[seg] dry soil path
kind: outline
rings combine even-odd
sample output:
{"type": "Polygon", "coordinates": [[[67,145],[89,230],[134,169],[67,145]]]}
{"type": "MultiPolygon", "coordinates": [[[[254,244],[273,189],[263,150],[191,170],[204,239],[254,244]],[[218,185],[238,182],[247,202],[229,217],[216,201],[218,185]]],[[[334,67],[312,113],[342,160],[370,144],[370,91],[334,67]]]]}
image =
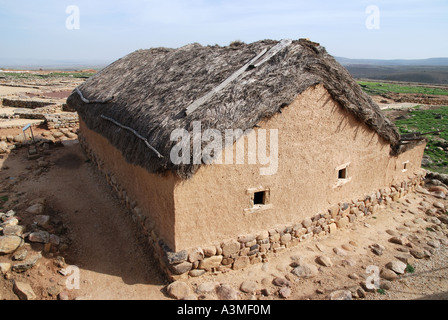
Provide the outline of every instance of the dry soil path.
{"type": "MultiPolygon", "coordinates": [[[[102,178],[87,161],[78,143],[69,145],[53,150],[46,160],[54,163],[48,172],[32,178],[23,180],[15,187],[25,193],[28,199],[43,197],[47,200],[47,204],[53,211],[58,212],[68,229],[72,243],[64,255],[67,264],[79,267],[80,271],[80,289],[74,292],[75,297],[92,300],[100,300],[118,299],[122,300],[159,299],[167,299],[162,292],[167,283],[160,276],[151,257],[136,238],[133,222],[123,213],[123,209],[113,197],[105,184],[100,182],[102,178]]],[[[24,168],[30,163],[24,156],[24,149],[19,154],[11,157],[11,161],[7,161],[10,176],[28,171],[24,168]]]]}

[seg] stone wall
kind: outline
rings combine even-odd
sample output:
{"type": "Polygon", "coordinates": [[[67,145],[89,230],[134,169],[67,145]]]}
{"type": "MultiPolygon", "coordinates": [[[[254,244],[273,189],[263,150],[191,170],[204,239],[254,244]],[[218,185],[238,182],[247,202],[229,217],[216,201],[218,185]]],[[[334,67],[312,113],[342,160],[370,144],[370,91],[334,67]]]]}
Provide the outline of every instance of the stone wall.
{"type": "Polygon", "coordinates": [[[63,112],[59,113],[52,113],[46,114],[44,115],[47,125],[48,129],[69,128],[77,127],[79,125],[79,121],[78,114],[75,112],[63,112]]]}
{"type": "Polygon", "coordinates": [[[3,106],[8,107],[22,108],[26,108],[33,109],[40,108],[55,104],[55,102],[50,101],[42,99],[30,99],[24,100],[26,99],[7,98],[3,98],[2,102],[3,106]]]}
{"type": "Polygon", "coordinates": [[[197,247],[174,253],[158,236],[152,228],[153,223],[146,217],[135,200],[131,199],[126,191],[122,188],[113,174],[105,171],[104,163],[88,146],[84,137],[80,133],[79,140],[86,154],[102,173],[113,191],[136,223],[159,263],[162,271],[173,281],[183,278],[196,277],[209,273],[241,269],[250,265],[264,262],[270,257],[280,253],[285,249],[297,246],[310,239],[324,237],[348,226],[359,219],[377,213],[379,209],[397,201],[409,192],[415,191],[416,187],[422,184],[426,172],[422,170],[406,181],[383,188],[379,190],[375,190],[361,198],[354,199],[349,202],[343,202],[315,215],[288,225],[274,226],[270,229],[259,233],[242,235],[207,247],[197,247]]]}
{"type": "MultiPolygon", "coordinates": [[[[39,125],[44,122],[46,122],[48,129],[71,128],[77,127],[79,124],[79,118],[77,112],[69,112],[63,111],[63,105],[52,104],[44,107],[37,107],[33,109],[25,108],[18,108],[13,111],[13,113],[1,113],[1,107],[0,110],[0,119],[5,119],[9,120],[14,119],[20,119],[43,120],[36,125],[39,125]]],[[[12,128],[18,128],[21,126],[9,126],[12,128]]]]}

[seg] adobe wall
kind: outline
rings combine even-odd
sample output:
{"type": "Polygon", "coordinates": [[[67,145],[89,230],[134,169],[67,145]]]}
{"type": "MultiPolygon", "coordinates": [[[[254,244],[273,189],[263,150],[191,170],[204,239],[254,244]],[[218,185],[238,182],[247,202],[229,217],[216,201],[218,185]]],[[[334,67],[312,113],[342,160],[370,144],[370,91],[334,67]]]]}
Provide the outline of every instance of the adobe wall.
{"type": "Polygon", "coordinates": [[[202,167],[192,179],[178,184],[175,191],[176,221],[176,249],[182,250],[198,245],[210,245],[218,239],[234,238],[239,235],[259,232],[280,224],[285,224],[300,221],[317,213],[326,211],[330,207],[341,202],[350,200],[391,185],[414,177],[414,173],[419,169],[424,146],[419,147],[397,158],[390,157],[390,145],[365,125],[360,125],[356,119],[341,108],[321,85],[309,89],[296,99],[294,103],[268,121],[260,125],[261,129],[279,129],[279,163],[278,174],[271,176],[260,176],[261,165],[217,165],[202,167]],[[250,207],[248,189],[260,187],[270,189],[270,199],[271,209],[249,214],[244,211],[250,207]],[[337,188],[338,178],[337,167],[349,163],[348,172],[351,181],[337,188]],[[403,172],[401,167],[408,159],[407,172],[403,172]]]}
{"type": "Polygon", "coordinates": [[[165,243],[171,247],[174,247],[174,236],[173,232],[174,218],[174,208],[173,189],[177,179],[173,175],[169,173],[164,176],[152,174],[141,167],[127,163],[119,150],[112,146],[104,137],[89,129],[80,118],[80,133],[79,137],[81,145],[89,158],[93,161],[100,171],[104,174],[107,181],[114,190],[123,203],[134,215],[136,220],[141,226],[143,231],[149,235],[152,231],[157,233],[158,237],[164,239],[165,243]]]}
{"type": "Polygon", "coordinates": [[[256,234],[279,225],[291,225],[319,213],[324,213],[332,206],[358,199],[363,199],[365,195],[404,181],[409,181],[416,177],[416,173],[420,168],[424,145],[419,146],[398,157],[390,157],[390,145],[365,125],[360,123],[335,102],[321,84],[309,89],[297,98],[294,103],[266,122],[260,124],[260,129],[279,129],[279,165],[277,174],[270,176],[260,176],[260,168],[264,165],[221,165],[203,166],[189,181],[182,181],[176,185],[175,194],[176,221],[175,230],[176,250],[182,250],[198,246],[209,246],[225,239],[234,239],[245,234],[256,234]],[[270,190],[269,206],[264,210],[250,212],[250,189],[259,187],[270,190]],[[338,187],[338,166],[349,164],[348,169],[349,181],[338,187]],[[402,172],[405,161],[409,161],[406,172],[402,172]]]}

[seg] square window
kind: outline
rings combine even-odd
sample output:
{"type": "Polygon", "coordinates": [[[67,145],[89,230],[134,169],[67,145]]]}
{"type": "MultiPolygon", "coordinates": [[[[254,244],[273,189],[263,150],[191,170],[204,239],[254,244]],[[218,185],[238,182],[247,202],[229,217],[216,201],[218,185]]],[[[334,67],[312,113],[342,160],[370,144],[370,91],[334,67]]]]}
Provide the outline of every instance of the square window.
{"type": "Polygon", "coordinates": [[[342,168],[344,169],[340,169],[338,172],[338,179],[346,179],[348,178],[347,169],[348,168],[342,168]]]}
{"type": "Polygon", "coordinates": [[[249,197],[249,207],[244,210],[245,213],[250,214],[261,212],[273,209],[273,204],[271,203],[270,188],[259,187],[255,188],[250,188],[247,190],[247,194],[249,197]]]}
{"type": "Polygon", "coordinates": [[[335,179],[337,174],[337,180],[335,184],[334,183],[333,188],[339,188],[348,183],[352,181],[352,177],[349,176],[349,168],[351,164],[352,163],[348,162],[335,168],[335,174],[334,172],[335,179]]]}
{"type": "Polygon", "coordinates": [[[254,195],[254,205],[265,205],[266,203],[266,191],[262,191],[260,192],[255,192],[254,195]]]}
{"type": "Polygon", "coordinates": [[[411,162],[407,161],[403,163],[403,167],[402,171],[403,173],[408,171],[409,165],[409,163],[411,162]]]}

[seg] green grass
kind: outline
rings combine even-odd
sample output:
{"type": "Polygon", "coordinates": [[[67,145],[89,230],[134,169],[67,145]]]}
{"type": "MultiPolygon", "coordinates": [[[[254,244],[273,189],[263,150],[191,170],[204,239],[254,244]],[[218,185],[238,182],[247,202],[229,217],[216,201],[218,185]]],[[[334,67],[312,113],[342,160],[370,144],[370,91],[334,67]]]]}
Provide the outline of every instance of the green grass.
{"type": "Polygon", "coordinates": [[[394,121],[401,134],[416,132],[424,133],[442,130],[439,134],[432,134],[426,135],[428,142],[425,154],[430,158],[433,163],[431,166],[426,168],[427,169],[444,173],[448,173],[448,160],[447,153],[442,148],[448,144],[448,106],[442,106],[435,109],[423,110],[425,109],[416,108],[410,109],[408,113],[409,117],[410,118],[394,121]]]}
{"type": "Polygon", "coordinates": [[[92,76],[96,73],[84,72],[53,72],[47,75],[41,75],[41,77],[54,78],[64,77],[83,78],[87,78],[92,76]]]}
{"type": "Polygon", "coordinates": [[[377,289],[377,292],[381,295],[386,295],[386,290],[384,289],[377,289]]]}
{"type": "Polygon", "coordinates": [[[409,273],[414,273],[415,271],[415,269],[412,265],[408,264],[407,263],[406,272],[409,273]]]}
{"type": "Polygon", "coordinates": [[[372,82],[362,81],[358,81],[363,90],[370,95],[379,95],[393,92],[394,93],[410,93],[417,94],[440,95],[448,95],[448,90],[441,88],[433,88],[417,86],[408,86],[396,84],[388,83],[372,82]]]}

